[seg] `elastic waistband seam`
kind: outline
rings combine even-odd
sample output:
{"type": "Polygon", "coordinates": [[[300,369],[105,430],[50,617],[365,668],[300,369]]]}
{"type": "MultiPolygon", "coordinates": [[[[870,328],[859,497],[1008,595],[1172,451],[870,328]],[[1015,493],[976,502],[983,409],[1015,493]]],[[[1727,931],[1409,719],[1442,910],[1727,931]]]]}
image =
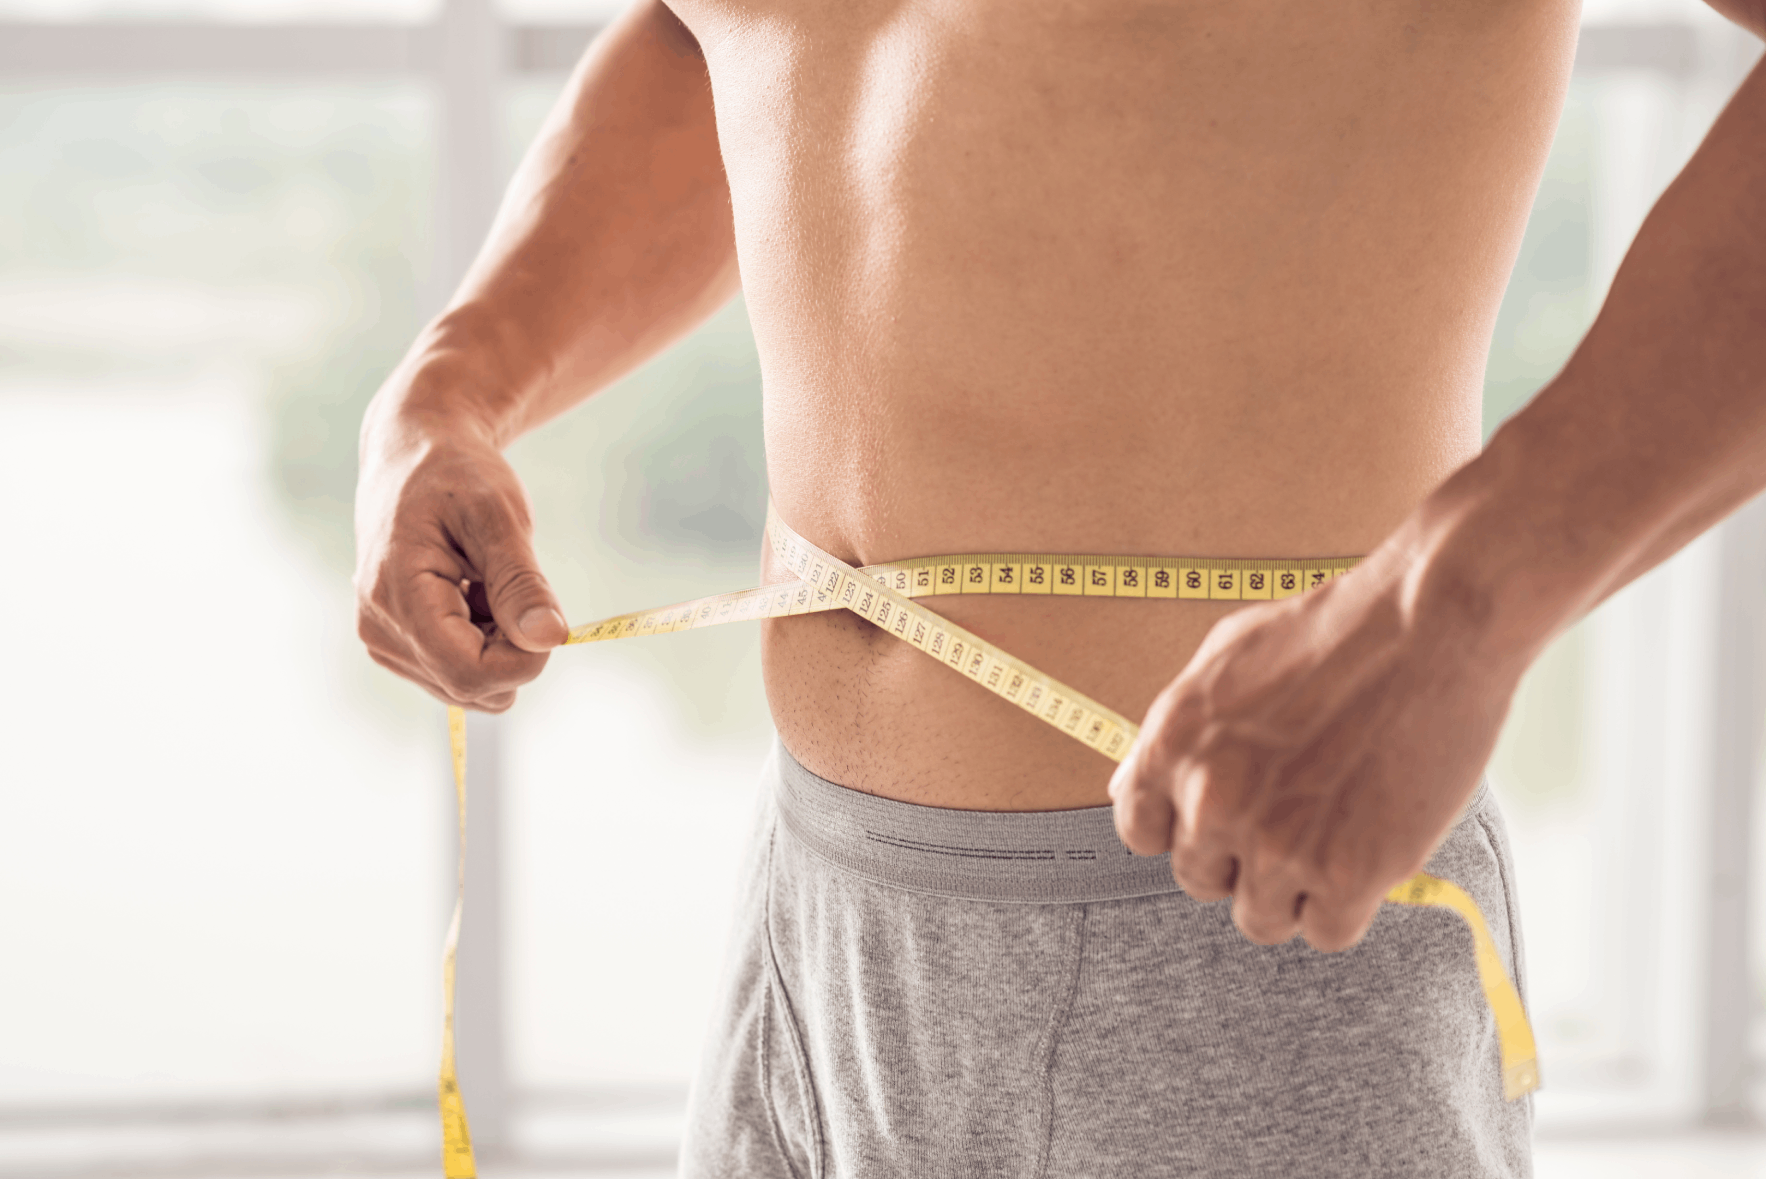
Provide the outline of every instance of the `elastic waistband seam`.
{"type": "MultiPolygon", "coordinates": [[[[1098,904],[1182,892],[1170,874],[1167,857],[1146,857],[1140,862],[1161,867],[1160,879],[1141,883],[1135,878],[1152,873],[1139,871],[1085,881],[1072,897],[1051,894],[1011,896],[1001,895],[1003,887],[1016,882],[995,878],[949,873],[925,873],[931,880],[917,883],[904,874],[897,876],[878,872],[869,865],[834,851],[792,821],[787,807],[779,806],[779,820],[788,833],[809,854],[835,870],[844,872],[876,885],[910,893],[991,904],[1021,904],[1046,906],[1098,904]],[[940,888],[936,881],[949,881],[949,886],[940,888]],[[1110,887],[1118,880],[1127,887],[1110,887]]],[[[1040,890],[1030,886],[1016,891],[1033,894],[1040,890]]]]}
{"type": "Polygon", "coordinates": [[[774,748],[771,784],[778,817],[787,833],[816,859],[834,869],[878,885],[923,895],[969,899],[985,903],[1050,905],[1096,903],[1181,892],[1170,872],[1168,857],[1130,857],[1109,827],[1106,808],[1087,808],[1087,818],[1079,819],[1080,812],[967,812],[921,807],[850,790],[820,778],[801,765],[779,742],[774,748]],[[937,853],[966,855],[1000,864],[1000,872],[967,872],[912,860],[937,853]],[[999,828],[1018,820],[1033,828],[1031,846],[1012,847],[999,828]],[[1103,840],[1122,854],[1098,862],[1103,840]],[[1062,855],[1063,842],[1079,845],[1062,855]],[[1049,815],[1072,816],[1050,823],[1049,815]]]}

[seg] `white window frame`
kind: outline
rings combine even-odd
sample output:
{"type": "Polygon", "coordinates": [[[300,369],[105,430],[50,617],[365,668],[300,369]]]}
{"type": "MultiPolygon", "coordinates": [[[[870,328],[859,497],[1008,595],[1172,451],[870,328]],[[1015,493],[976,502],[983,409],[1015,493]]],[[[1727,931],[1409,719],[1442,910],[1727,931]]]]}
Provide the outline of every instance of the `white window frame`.
{"type": "MultiPolygon", "coordinates": [[[[1751,809],[1762,715],[1766,713],[1766,511],[1757,504],[1720,528],[1660,590],[1642,587],[1597,627],[1596,647],[1631,669],[1629,680],[1669,674],[1685,689],[1675,717],[1663,719],[1664,758],[1677,765],[1671,785],[1693,796],[1669,871],[1683,871],[1687,882],[1661,905],[1699,915],[1672,940],[1686,956],[1647,988],[1667,1032],[1693,1043],[1673,1091],[1694,1096],[1679,1103],[1694,1122],[1735,1123],[1751,1118],[1749,894],[1751,809]],[[1662,665],[1658,607],[1690,619],[1676,637],[1675,670],[1662,665]]],[[[601,26],[596,23],[538,25],[508,22],[492,0],[446,0],[428,23],[305,23],[262,25],[186,20],[47,23],[0,21],[0,76],[56,83],[164,78],[211,80],[425,78],[436,88],[440,113],[433,305],[438,305],[478,248],[501,196],[502,82],[507,75],[566,72],[601,26]]],[[[481,1153],[493,1159],[510,1148],[510,1120],[519,1098],[509,1076],[503,979],[505,957],[499,841],[502,816],[499,743],[502,727],[495,718],[475,717],[468,909],[459,986],[460,1065],[481,1153]]],[[[1748,54],[1690,23],[1584,27],[1574,68],[1579,78],[1642,70],[1665,77],[1681,90],[1716,79],[1738,80],[1748,54]]],[[[168,1115],[145,1102],[141,1106],[59,1111],[55,1118],[96,1127],[168,1115]]],[[[1595,728],[1611,735],[1650,704],[1641,696],[1598,703],[1595,728]]],[[[1595,245],[1598,286],[1603,290],[1636,217],[1595,245]]],[[[1608,178],[1628,191],[1653,191],[1651,174],[1608,178]]],[[[238,1109],[240,1117],[274,1117],[288,1108],[273,1102],[238,1109]]],[[[0,1110],[0,1131],[26,1113],[0,1110]]],[[[338,1116],[375,1112],[340,1102],[338,1116]]],[[[607,1160],[575,1158],[568,1164],[592,1166],[607,1160]]]]}

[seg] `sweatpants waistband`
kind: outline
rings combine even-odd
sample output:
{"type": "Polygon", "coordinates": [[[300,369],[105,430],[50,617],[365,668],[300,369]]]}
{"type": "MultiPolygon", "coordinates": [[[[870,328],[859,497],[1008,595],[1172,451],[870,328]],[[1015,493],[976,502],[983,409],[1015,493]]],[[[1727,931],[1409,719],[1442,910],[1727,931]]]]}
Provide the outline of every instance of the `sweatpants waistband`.
{"type": "Polygon", "coordinates": [[[875,882],[917,892],[989,902],[1036,904],[1084,903],[1177,892],[1167,856],[1135,856],[1118,840],[1110,806],[1051,812],[990,812],[935,808],[899,802],[839,786],[810,772],[776,740],[765,771],[784,827],[814,854],[838,867],[875,882]]]}

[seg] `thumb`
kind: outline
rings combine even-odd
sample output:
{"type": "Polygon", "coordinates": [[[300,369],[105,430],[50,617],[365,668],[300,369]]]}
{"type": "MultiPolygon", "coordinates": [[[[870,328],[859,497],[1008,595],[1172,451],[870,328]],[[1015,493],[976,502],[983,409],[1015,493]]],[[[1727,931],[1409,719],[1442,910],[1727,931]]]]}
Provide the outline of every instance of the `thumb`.
{"type": "Polygon", "coordinates": [[[542,652],[562,644],[567,636],[568,627],[560,607],[526,542],[511,540],[502,545],[486,562],[485,585],[486,598],[497,627],[516,647],[532,652],[542,652]]]}

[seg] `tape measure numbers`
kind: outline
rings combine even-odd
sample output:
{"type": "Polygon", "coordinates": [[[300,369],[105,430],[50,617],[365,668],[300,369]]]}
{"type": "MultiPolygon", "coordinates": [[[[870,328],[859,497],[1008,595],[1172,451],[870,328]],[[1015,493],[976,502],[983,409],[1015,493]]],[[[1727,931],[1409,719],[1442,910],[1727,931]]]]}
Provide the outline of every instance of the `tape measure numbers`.
{"type": "MultiPolygon", "coordinates": [[[[1292,597],[1349,571],[1357,559],[1191,559],[1057,554],[971,554],[928,557],[855,568],[816,547],[789,528],[768,504],[768,534],[774,553],[798,580],[624,614],[571,629],[564,645],[598,642],[843,608],[861,617],[1114,761],[1125,756],[1140,729],[1133,721],[1022,661],[913,600],[959,593],[1255,601],[1292,597]]],[[[1514,1100],[1539,1087],[1535,1041],[1518,994],[1504,969],[1487,925],[1473,898],[1453,883],[1420,873],[1385,895],[1393,903],[1449,909],[1464,918],[1471,930],[1480,983],[1498,1025],[1505,1099],[1514,1100]]],[[[444,1042],[440,1085],[446,1179],[476,1179],[468,1127],[458,1088],[453,1051],[453,978],[464,881],[465,752],[464,712],[448,709],[461,827],[461,888],[444,955],[444,1042]]]]}

